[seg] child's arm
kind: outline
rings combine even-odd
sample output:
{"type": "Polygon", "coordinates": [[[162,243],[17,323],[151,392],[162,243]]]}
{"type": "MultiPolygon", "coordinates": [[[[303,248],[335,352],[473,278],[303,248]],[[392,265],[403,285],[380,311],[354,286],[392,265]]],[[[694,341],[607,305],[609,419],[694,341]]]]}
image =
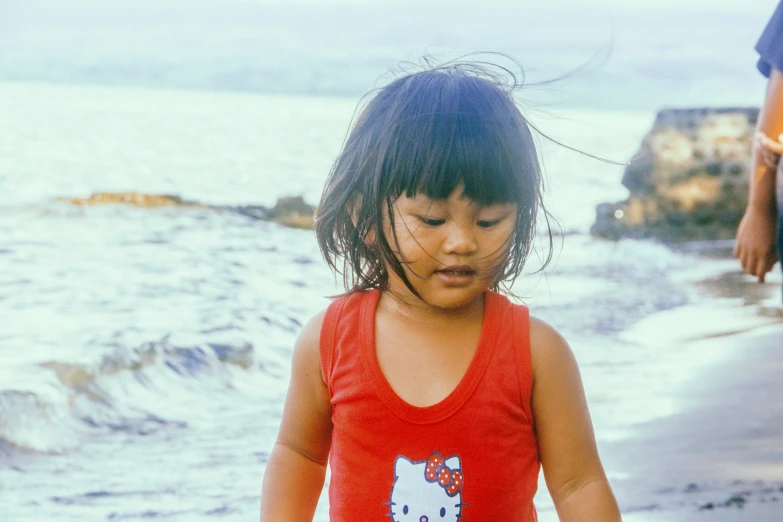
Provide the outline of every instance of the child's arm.
{"type": "Polygon", "coordinates": [[[261,499],[261,522],[311,522],[323,486],[331,440],[331,411],[329,393],[322,376],[319,352],[319,339],[323,314],[319,314],[305,325],[294,347],[291,378],[277,441],[272,450],[264,475],[261,499]]]}
{"type": "Polygon", "coordinates": [[[566,522],[588,521],[593,522],[615,522],[621,520],[619,509],[607,479],[599,457],[579,371],[573,353],[565,340],[550,325],[531,317],[531,360],[533,375],[533,390],[532,405],[539,453],[547,485],[561,521],[566,522]]]}
{"type": "Polygon", "coordinates": [[[778,141],[783,134],[783,72],[773,68],[770,74],[764,103],[758,117],[757,130],[769,138],[767,146],[755,146],[749,189],[748,205],[738,228],[734,254],[739,259],[744,270],[758,278],[759,282],[764,282],[765,276],[773,267],[778,258],[775,245],[776,223],[778,212],[775,199],[777,163],[780,159],[781,146],[778,141]],[[773,156],[771,162],[769,156],[773,156]]]}

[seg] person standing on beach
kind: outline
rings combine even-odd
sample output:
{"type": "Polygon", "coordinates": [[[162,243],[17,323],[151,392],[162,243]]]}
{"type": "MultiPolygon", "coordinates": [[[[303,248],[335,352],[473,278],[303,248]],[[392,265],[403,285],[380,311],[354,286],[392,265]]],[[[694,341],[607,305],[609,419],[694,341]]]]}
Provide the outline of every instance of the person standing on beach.
{"type": "Polygon", "coordinates": [[[783,150],[783,1],[781,1],[757,43],[756,49],[759,54],[758,69],[768,80],[765,101],[759,113],[748,202],[745,213],[739,225],[734,253],[741,263],[743,269],[763,283],[767,273],[771,271],[776,261],[783,258],[783,177],[777,172],[783,150]]]}
{"type": "Polygon", "coordinates": [[[531,315],[527,306],[509,300],[509,286],[522,271],[536,236],[538,218],[548,217],[542,203],[542,175],[531,127],[516,105],[513,94],[520,83],[509,69],[481,62],[458,61],[410,72],[377,91],[360,113],[329,176],[317,211],[316,235],[327,264],[344,278],[346,292],[304,326],[294,348],[291,378],[279,432],[266,467],[261,496],[261,522],[312,522],[329,463],[329,521],[334,522],[382,522],[537,521],[534,498],[541,469],[562,522],[620,522],[622,517],[599,457],[577,363],[565,339],[552,327],[531,315]]]}

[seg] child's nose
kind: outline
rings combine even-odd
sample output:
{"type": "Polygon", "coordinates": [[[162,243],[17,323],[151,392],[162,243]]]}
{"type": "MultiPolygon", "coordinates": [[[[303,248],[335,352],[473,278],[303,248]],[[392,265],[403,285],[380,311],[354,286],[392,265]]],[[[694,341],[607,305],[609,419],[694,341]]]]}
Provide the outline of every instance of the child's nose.
{"type": "Polygon", "coordinates": [[[475,251],[477,247],[474,239],[470,233],[455,223],[450,228],[448,237],[445,242],[444,247],[447,253],[452,253],[462,255],[469,254],[475,251]]]}
{"type": "Polygon", "coordinates": [[[425,515],[424,515],[420,517],[420,522],[428,522],[428,517],[425,515]]]}

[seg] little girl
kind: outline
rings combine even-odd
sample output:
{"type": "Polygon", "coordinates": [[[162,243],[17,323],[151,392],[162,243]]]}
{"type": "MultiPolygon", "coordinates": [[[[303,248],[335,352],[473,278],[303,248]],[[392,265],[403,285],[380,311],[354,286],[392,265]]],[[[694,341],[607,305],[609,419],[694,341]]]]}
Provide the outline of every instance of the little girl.
{"type": "Polygon", "coordinates": [[[541,173],[531,132],[502,77],[487,67],[468,63],[449,63],[404,76],[381,88],[361,112],[327,181],[318,210],[316,234],[327,263],[344,276],[347,292],[305,325],[294,349],[291,379],[278,439],[270,455],[263,483],[261,515],[262,522],[311,521],[325,478],[327,462],[331,469],[329,494],[331,522],[536,521],[533,499],[541,466],[561,521],[619,521],[619,510],[601,465],[577,365],[568,344],[554,329],[500,293],[520,274],[534,239],[537,213],[541,205],[541,173]]]}

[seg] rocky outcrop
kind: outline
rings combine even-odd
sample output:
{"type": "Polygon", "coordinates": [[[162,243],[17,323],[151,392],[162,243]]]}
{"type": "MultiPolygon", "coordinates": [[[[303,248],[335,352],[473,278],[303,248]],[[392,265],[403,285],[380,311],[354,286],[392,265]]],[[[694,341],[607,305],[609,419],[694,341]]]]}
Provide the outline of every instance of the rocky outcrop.
{"type": "Polygon", "coordinates": [[[308,229],[312,229],[314,225],[314,219],[315,207],[306,202],[301,195],[293,197],[285,197],[278,199],[274,207],[270,208],[256,205],[244,206],[221,207],[221,209],[236,212],[257,219],[277,222],[282,225],[293,228],[308,229]]]}
{"type": "Polygon", "coordinates": [[[733,238],[745,208],[750,173],[752,148],[758,109],[747,108],[697,109],[669,109],[660,111],[652,127],[624,172],[622,183],[630,192],[628,199],[621,202],[600,204],[597,208],[596,222],[590,230],[593,235],[614,239],[626,237],[639,238],[654,238],[669,242],[733,238]]]}
{"type": "Polygon", "coordinates": [[[287,197],[278,199],[277,203],[270,211],[269,215],[270,219],[284,226],[295,228],[312,228],[314,224],[314,207],[304,201],[300,195],[296,197],[287,197]]]}
{"type": "Polygon", "coordinates": [[[147,208],[167,206],[197,206],[197,204],[182,200],[179,196],[171,195],[147,194],[131,192],[115,193],[109,193],[102,192],[95,193],[86,198],[61,198],[60,201],[66,201],[74,205],[85,206],[91,206],[107,204],[127,204],[135,206],[147,208]]]}
{"type": "Polygon", "coordinates": [[[60,198],[61,201],[80,206],[91,206],[109,204],[126,204],[144,208],[167,207],[192,207],[222,211],[235,212],[256,219],[275,222],[288,227],[304,229],[312,229],[314,224],[314,207],[306,202],[301,196],[280,198],[272,208],[257,205],[233,206],[206,205],[201,203],[184,200],[180,196],[170,195],[135,193],[136,192],[108,193],[102,192],[93,194],[86,198],[60,198]]]}

